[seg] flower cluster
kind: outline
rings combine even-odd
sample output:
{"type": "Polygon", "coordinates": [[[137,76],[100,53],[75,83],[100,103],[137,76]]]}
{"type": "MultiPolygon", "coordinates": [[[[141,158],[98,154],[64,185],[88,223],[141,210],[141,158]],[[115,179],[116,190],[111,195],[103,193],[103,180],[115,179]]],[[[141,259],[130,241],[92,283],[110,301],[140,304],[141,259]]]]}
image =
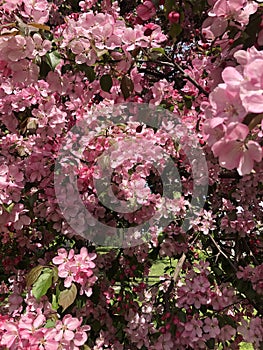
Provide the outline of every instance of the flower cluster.
{"type": "Polygon", "coordinates": [[[43,350],[52,349],[79,349],[87,342],[87,333],[90,329],[89,325],[81,326],[83,320],[75,318],[70,315],[65,315],[61,321],[59,320],[55,322],[48,319],[45,316],[39,309],[36,313],[28,312],[22,315],[18,321],[8,319],[7,317],[2,317],[0,321],[0,330],[1,338],[0,345],[12,350],[21,349],[28,349],[35,350],[39,349],[43,350]]]}
{"type": "Polygon", "coordinates": [[[210,107],[206,110],[208,118],[204,125],[203,131],[210,146],[215,156],[219,157],[219,161],[220,165],[228,169],[237,169],[240,175],[249,174],[254,166],[254,162],[260,162],[262,159],[262,148],[257,139],[260,135],[259,129],[253,130],[261,120],[257,114],[262,112],[262,79],[258,73],[263,61],[263,54],[254,47],[246,51],[242,50],[237,51],[234,56],[239,64],[237,67],[226,67],[222,73],[223,83],[219,84],[209,96],[210,107]],[[250,125],[245,124],[247,116],[250,116],[250,125]]]}
{"type": "Polygon", "coordinates": [[[245,281],[250,281],[252,284],[254,290],[259,294],[263,294],[263,266],[262,264],[258,266],[257,265],[254,269],[252,266],[246,266],[245,268],[241,267],[240,266],[240,271],[238,271],[237,276],[239,279],[243,279],[245,281]]]}
{"type": "Polygon", "coordinates": [[[213,0],[209,2],[211,2],[213,6],[209,13],[209,17],[204,21],[203,26],[203,32],[207,38],[212,39],[216,37],[220,37],[226,30],[229,25],[235,26],[237,22],[241,28],[245,28],[249,21],[249,17],[257,11],[258,6],[257,2],[253,1],[239,0],[235,1],[227,0],[219,0],[213,1],[213,0]]]}
{"type": "Polygon", "coordinates": [[[96,257],[96,254],[89,254],[86,248],[82,247],[79,254],[74,254],[74,250],[72,248],[68,253],[64,248],[58,249],[58,255],[53,258],[53,263],[58,266],[58,276],[64,279],[64,285],[67,289],[71,286],[72,282],[76,282],[81,286],[80,295],[84,293],[89,297],[92,293],[92,285],[96,282],[97,278],[93,273],[93,269],[94,269],[96,265],[93,261],[96,257]]]}

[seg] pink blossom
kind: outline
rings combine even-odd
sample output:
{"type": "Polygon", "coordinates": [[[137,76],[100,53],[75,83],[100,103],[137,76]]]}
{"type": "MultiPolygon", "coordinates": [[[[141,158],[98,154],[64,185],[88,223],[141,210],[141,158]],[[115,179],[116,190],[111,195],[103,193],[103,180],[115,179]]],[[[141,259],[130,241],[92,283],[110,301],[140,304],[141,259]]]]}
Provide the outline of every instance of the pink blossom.
{"type": "Polygon", "coordinates": [[[38,330],[34,333],[34,334],[30,339],[30,343],[32,347],[36,347],[32,349],[38,350],[46,350],[51,349],[49,350],[54,350],[58,349],[60,345],[59,342],[54,339],[55,334],[56,336],[56,330],[54,329],[46,328],[42,328],[38,330]]]}
{"type": "Polygon", "coordinates": [[[45,0],[23,0],[24,6],[24,12],[26,16],[30,16],[33,21],[37,23],[41,23],[42,24],[47,22],[49,17],[49,5],[47,1],[45,0]]]}
{"type": "Polygon", "coordinates": [[[34,42],[31,37],[25,37],[21,35],[17,35],[10,38],[5,38],[5,37],[0,39],[0,58],[8,61],[9,62],[17,62],[24,59],[25,58],[33,58],[34,46],[34,42]]]}
{"type": "Polygon", "coordinates": [[[136,10],[137,10],[137,13],[140,18],[145,21],[149,19],[155,15],[156,13],[155,7],[152,1],[145,0],[143,4],[139,5],[136,10]]]}
{"type": "Polygon", "coordinates": [[[27,82],[28,84],[33,83],[37,81],[40,69],[37,65],[25,59],[24,59],[17,62],[10,64],[9,65],[13,72],[13,80],[16,82],[27,82]]]}
{"type": "Polygon", "coordinates": [[[2,339],[0,340],[0,344],[3,345],[4,345],[9,349],[15,349],[16,342],[17,342],[19,338],[19,334],[18,329],[16,324],[12,322],[9,322],[4,325],[4,329],[7,331],[2,335],[2,339]]]}
{"type": "Polygon", "coordinates": [[[74,331],[81,325],[81,320],[79,320],[76,318],[74,318],[70,315],[65,315],[62,321],[58,321],[56,325],[57,334],[56,334],[54,339],[57,341],[61,341],[63,339],[62,338],[67,341],[71,341],[74,337],[75,335],[74,331]]]}
{"type": "Polygon", "coordinates": [[[243,319],[237,329],[242,335],[245,342],[254,343],[255,347],[259,347],[260,342],[263,340],[263,328],[262,319],[258,317],[256,317],[248,321],[247,321],[243,319]]]}
{"type": "Polygon", "coordinates": [[[229,325],[227,325],[223,326],[220,330],[220,336],[219,336],[221,341],[225,341],[223,342],[230,340],[234,335],[235,337],[236,331],[234,327],[233,329],[233,327],[229,325]]]}
{"type": "MultiPolygon", "coordinates": [[[[240,83],[239,81],[235,81],[236,89],[231,89],[225,84],[219,84],[217,88],[210,94],[209,99],[212,109],[213,113],[215,117],[226,118],[230,121],[242,121],[246,115],[247,112],[242,104],[242,101],[240,97],[238,88],[240,83]]],[[[229,80],[229,75],[227,75],[228,72],[222,77],[227,76],[229,80]]],[[[229,86],[232,87],[233,85],[229,86]]]]}
{"type": "Polygon", "coordinates": [[[33,36],[34,46],[35,44],[35,50],[34,54],[38,54],[39,56],[43,56],[51,49],[52,45],[50,41],[48,40],[43,40],[41,36],[37,33],[36,32],[33,36]]]}
{"type": "Polygon", "coordinates": [[[236,20],[243,24],[244,25],[248,23],[249,17],[249,16],[255,12],[256,12],[258,6],[256,3],[252,2],[247,2],[244,0],[238,0],[234,1],[228,0],[217,0],[214,5],[213,8],[212,13],[219,17],[225,17],[236,20]]]}
{"type": "Polygon", "coordinates": [[[19,327],[22,340],[23,339],[28,339],[34,334],[36,330],[40,328],[44,325],[46,318],[43,314],[42,315],[41,313],[36,316],[32,314],[28,314],[21,317],[19,324],[19,327]]]}
{"type": "Polygon", "coordinates": [[[22,4],[22,0],[7,0],[0,6],[2,6],[4,10],[10,12],[16,10],[18,6],[22,4]]]}
{"type": "Polygon", "coordinates": [[[204,332],[207,333],[209,338],[216,338],[220,333],[220,329],[218,324],[218,320],[215,318],[209,319],[211,318],[206,318],[205,321],[205,325],[203,327],[204,332]]]}
{"type": "Polygon", "coordinates": [[[254,164],[254,161],[259,162],[262,160],[262,149],[258,143],[254,141],[249,141],[245,144],[241,141],[229,140],[231,141],[223,140],[222,141],[218,141],[213,145],[212,149],[214,153],[219,159],[220,165],[228,169],[232,169],[237,168],[240,175],[249,174],[253,168],[254,164]]]}

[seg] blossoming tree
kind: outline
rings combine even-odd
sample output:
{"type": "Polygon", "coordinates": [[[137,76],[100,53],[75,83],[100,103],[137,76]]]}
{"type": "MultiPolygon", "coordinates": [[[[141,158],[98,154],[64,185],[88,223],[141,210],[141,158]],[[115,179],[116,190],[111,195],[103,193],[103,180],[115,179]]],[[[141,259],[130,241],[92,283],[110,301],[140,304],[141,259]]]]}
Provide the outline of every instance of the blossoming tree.
{"type": "Polygon", "coordinates": [[[1,2],[0,53],[0,147],[0,256],[1,292],[0,307],[0,349],[24,349],[113,349],[173,350],[178,349],[238,349],[242,341],[251,343],[255,349],[263,349],[263,260],[262,207],[263,189],[262,166],[263,106],[263,9],[260,1],[240,0],[154,0],[138,1],[84,0],[79,2],[71,0],[5,0],[1,2]],[[126,245],[118,245],[111,235],[112,230],[135,229],[147,222],[147,235],[133,237],[126,245]],[[74,197],[69,181],[71,168],[75,171],[76,187],[84,207],[92,216],[92,233],[86,234],[85,217],[74,197]],[[128,122],[107,123],[112,118],[100,118],[100,114],[117,106],[127,107],[132,116],[128,122]],[[151,266],[162,257],[170,257],[164,275],[154,284],[148,283],[151,266]],[[79,138],[70,131],[80,124],[89,126],[90,134],[82,154],[77,153],[79,138]],[[168,113],[172,120],[156,125],[151,124],[152,116],[136,113],[146,106],[152,111],[168,113]],[[96,241],[98,233],[96,221],[107,227],[104,252],[96,241]],[[204,164],[194,167],[196,142],[204,156],[208,175],[204,177],[204,164]],[[177,176],[172,167],[163,178],[157,169],[164,169],[164,153],[172,160],[177,176]],[[110,172],[111,194],[107,194],[100,180],[105,172],[110,172]],[[112,166],[100,160],[105,152],[116,154],[116,164],[112,166]],[[206,194],[198,197],[199,212],[192,202],[195,189],[199,190],[206,185],[206,194]],[[72,155],[63,164],[59,157],[64,146],[72,155]],[[152,218],[155,214],[169,219],[166,225],[158,225],[152,218]],[[182,224],[189,209],[195,213],[187,227],[182,224]],[[126,210],[119,211],[114,207],[116,200],[127,204],[126,210]],[[55,184],[56,180],[61,191],[59,197],[55,184]],[[110,205],[104,204],[105,197],[109,198],[110,205]],[[169,197],[163,200],[168,187],[169,197]]]}

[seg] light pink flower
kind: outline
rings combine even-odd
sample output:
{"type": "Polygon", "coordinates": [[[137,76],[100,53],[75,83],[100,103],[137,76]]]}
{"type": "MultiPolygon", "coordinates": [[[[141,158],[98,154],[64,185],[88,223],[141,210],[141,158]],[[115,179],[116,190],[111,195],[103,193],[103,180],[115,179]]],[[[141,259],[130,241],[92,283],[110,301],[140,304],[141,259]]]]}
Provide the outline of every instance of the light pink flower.
{"type": "Polygon", "coordinates": [[[14,349],[14,346],[16,342],[19,338],[19,334],[17,326],[15,323],[10,321],[11,322],[6,323],[4,326],[5,331],[3,335],[2,334],[2,339],[0,340],[0,344],[7,347],[9,349],[14,349]]]}
{"type": "Polygon", "coordinates": [[[210,318],[207,317],[205,320],[205,325],[203,327],[204,332],[207,333],[208,333],[208,338],[217,338],[217,337],[220,333],[220,329],[219,327],[218,320],[215,318],[210,319],[210,318]]]}
{"type": "Polygon", "coordinates": [[[221,166],[226,168],[230,170],[237,168],[240,175],[249,174],[253,168],[254,161],[259,162],[262,160],[262,148],[257,142],[253,141],[249,141],[245,144],[240,141],[227,141],[223,140],[215,143],[212,148],[213,152],[215,156],[219,157],[219,162],[221,166]]]}
{"type": "Polygon", "coordinates": [[[57,341],[61,341],[62,339],[68,341],[70,341],[74,339],[75,335],[74,331],[78,329],[80,326],[82,322],[83,321],[76,318],[74,318],[70,315],[65,315],[62,321],[58,321],[56,325],[56,329],[57,333],[54,338],[57,341]]]}
{"type": "Polygon", "coordinates": [[[24,6],[24,12],[26,16],[30,16],[31,18],[34,22],[42,24],[47,22],[49,17],[49,5],[47,1],[45,0],[23,0],[24,6]]]}
{"type": "Polygon", "coordinates": [[[141,19],[145,21],[149,19],[155,15],[156,14],[156,10],[154,4],[150,1],[146,0],[143,4],[139,5],[136,10],[137,10],[137,14],[141,19]]]}

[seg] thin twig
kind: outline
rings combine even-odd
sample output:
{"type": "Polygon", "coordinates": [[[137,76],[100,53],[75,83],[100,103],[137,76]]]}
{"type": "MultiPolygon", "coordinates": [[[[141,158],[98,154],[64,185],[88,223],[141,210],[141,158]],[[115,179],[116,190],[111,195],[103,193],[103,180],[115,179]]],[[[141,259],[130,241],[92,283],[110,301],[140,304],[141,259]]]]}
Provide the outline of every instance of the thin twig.
{"type": "Polygon", "coordinates": [[[197,89],[207,97],[209,96],[209,93],[205,90],[204,89],[204,88],[197,83],[195,79],[194,79],[186,73],[185,72],[184,70],[178,63],[174,62],[174,66],[182,73],[184,78],[191,82],[197,89]]]}
{"type": "Polygon", "coordinates": [[[136,62],[141,63],[154,63],[167,66],[173,68],[174,68],[181,73],[182,73],[183,77],[184,78],[191,82],[198,90],[206,96],[208,97],[209,95],[209,93],[201,86],[197,83],[197,81],[187,74],[184,70],[179,64],[175,62],[161,61],[141,61],[139,60],[136,62]]]}
{"type": "Polygon", "coordinates": [[[246,246],[247,247],[249,251],[251,256],[253,257],[254,261],[257,265],[260,265],[259,261],[257,259],[253,253],[246,240],[245,238],[243,241],[246,246]]]}
{"type": "Polygon", "coordinates": [[[208,235],[218,250],[221,254],[222,255],[227,259],[229,263],[236,272],[237,270],[237,269],[233,263],[227,255],[223,252],[221,248],[212,236],[213,235],[209,234],[208,235]]]}

